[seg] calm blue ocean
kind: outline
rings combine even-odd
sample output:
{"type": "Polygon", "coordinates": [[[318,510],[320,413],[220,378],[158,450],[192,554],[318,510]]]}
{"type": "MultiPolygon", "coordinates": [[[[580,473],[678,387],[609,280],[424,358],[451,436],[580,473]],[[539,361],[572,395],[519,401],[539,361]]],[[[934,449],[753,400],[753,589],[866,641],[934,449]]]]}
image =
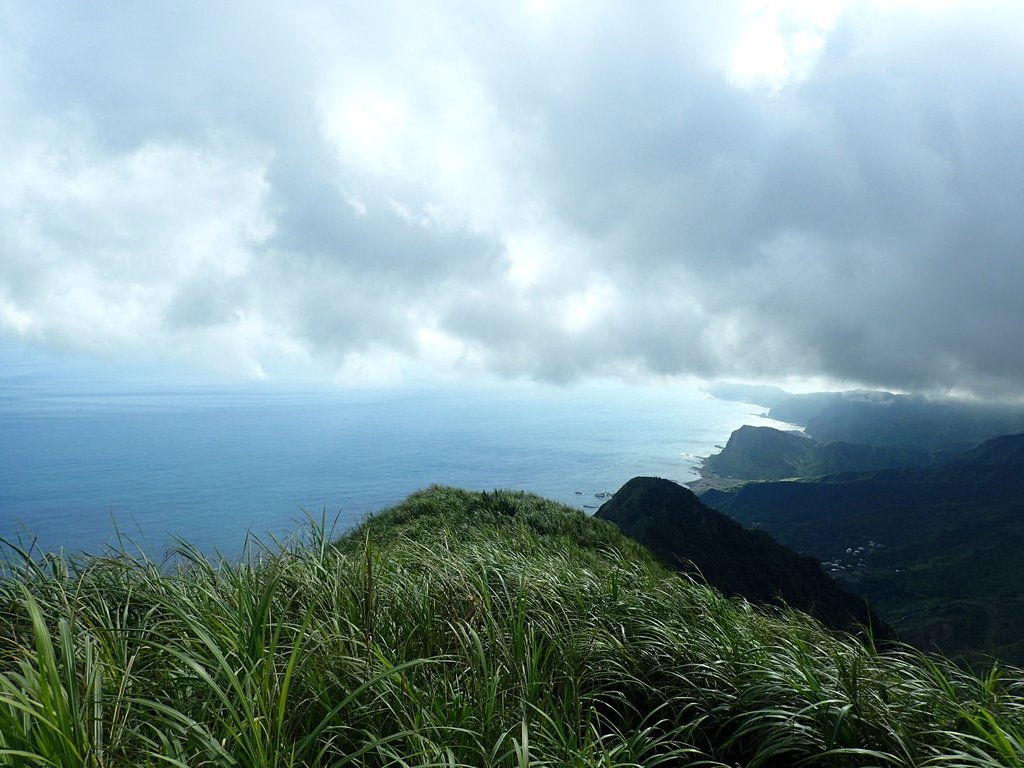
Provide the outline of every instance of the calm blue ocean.
{"type": "Polygon", "coordinates": [[[415,490],[437,482],[475,489],[521,488],[580,507],[599,506],[598,494],[613,492],[632,476],[648,474],[684,481],[695,479],[699,458],[715,451],[741,423],[769,423],[758,417],[759,407],[715,400],[697,391],[652,386],[590,385],[563,389],[511,385],[481,389],[420,389],[372,391],[334,391],[268,387],[216,388],[136,386],[119,390],[74,384],[56,385],[8,378],[0,382],[0,537],[36,541],[41,548],[99,552],[115,540],[116,528],[133,538],[151,554],[160,555],[177,535],[206,550],[233,556],[240,551],[247,532],[282,536],[298,527],[306,512],[336,520],[340,530],[355,524],[368,513],[396,503],[415,490]]]}

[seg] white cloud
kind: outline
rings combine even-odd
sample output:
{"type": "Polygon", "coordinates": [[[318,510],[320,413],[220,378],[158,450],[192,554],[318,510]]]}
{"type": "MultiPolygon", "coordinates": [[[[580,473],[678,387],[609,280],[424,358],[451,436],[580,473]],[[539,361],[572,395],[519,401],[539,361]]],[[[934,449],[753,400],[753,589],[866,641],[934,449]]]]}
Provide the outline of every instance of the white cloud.
{"type": "Polygon", "coordinates": [[[1024,6],[1007,2],[960,4],[774,1],[624,5],[556,2],[493,6],[400,2],[340,7],[308,0],[287,7],[192,3],[86,10],[74,4],[6,6],[0,53],[0,337],[127,358],[144,354],[274,377],[289,369],[326,377],[393,379],[424,368],[467,375],[481,369],[562,381],[597,375],[829,377],[897,388],[933,386],[996,394],[1024,381],[1024,352],[1003,341],[1024,324],[1019,306],[1024,114],[1012,85],[1024,75],[1024,6]]]}
{"type": "MultiPolygon", "coordinates": [[[[75,114],[68,119],[42,125],[32,141],[11,142],[0,160],[8,170],[0,182],[0,237],[5,245],[1,272],[7,307],[3,321],[9,332],[65,347],[78,347],[106,354],[130,354],[161,349],[173,354],[174,327],[168,327],[167,311],[197,284],[207,291],[245,278],[250,269],[254,247],[271,233],[271,222],[263,206],[265,188],[258,160],[243,163],[176,143],[147,143],[124,153],[105,153],[96,149],[88,120],[75,114]]],[[[229,307],[215,324],[235,323],[229,307]]]]}
{"type": "Polygon", "coordinates": [[[747,0],[742,9],[743,20],[738,43],[732,53],[729,75],[741,87],[762,87],[774,92],[790,83],[805,80],[826,45],[829,33],[849,0],[747,0]]]}

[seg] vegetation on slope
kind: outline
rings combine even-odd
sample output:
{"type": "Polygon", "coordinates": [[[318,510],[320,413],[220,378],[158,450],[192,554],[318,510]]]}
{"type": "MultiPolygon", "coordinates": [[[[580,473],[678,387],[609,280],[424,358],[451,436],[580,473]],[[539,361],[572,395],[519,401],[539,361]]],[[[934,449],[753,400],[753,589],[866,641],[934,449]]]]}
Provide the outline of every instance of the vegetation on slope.
{"type": "Polygon", "coordinates": [[[746,525],[756,523],[787,546],[829,564],[838,578],[868,599],[905,640],[917,646],[978,661],[990,654],[1018,664],[1024,663],[1024,558],[1024,434],[993,439],[953,460],[932,467],[840,475],[808,481],[753,483],[731,492],[714,491],[702,494],[702,500],[746,525]]]}
{"type": "Polygon", "coordinates": [[[875,641],[895,640],[892,629],[870,611],[863,599],[843,589],[823,571],[817,560],[797,553],[780,544],[764,531],[745,528],[735,521],[701,503],[692,491],[669,480],[650,477],[638,477],[630,480],[597,511],[596,517],[614,523],[623,533],[646,547],[668,567],[695,575],[726,595],[742,597],[755,604],[771,604],[795,608],[811,615],[827,627],[854,633],[870,632],[875,641]]]}
{"type": "Polygon", "coordinates": [[[747,425],[734,431],[722,452],[706,458],[706,469],[715,475],[746,480],[773,480],[902,467],[920,467],[933,463],[936,457],[924,451],[910,448],[865,445],[836,441],[823,443],[798,433],[747,425]]]}
{"type": "Polygon", "coordinates": [[[75,559],[13,557],[0,586],[0,761],[10,766],[342,766],[346,765],[485,766],[1024,766],[1024,703],[1020,671],[999,669],[982,678],[912,652],[876,653],[859,642],[830,634],[800,613],[762,611],[667,571],[610,525],[553,503],[516,492],[477,493],[434,487],[411,497],[332,545],[322,527],[313,526],[303,543],[255,549],[247,562],[210,564],[186,545],[171,569],[123,553],[75,559]]]}

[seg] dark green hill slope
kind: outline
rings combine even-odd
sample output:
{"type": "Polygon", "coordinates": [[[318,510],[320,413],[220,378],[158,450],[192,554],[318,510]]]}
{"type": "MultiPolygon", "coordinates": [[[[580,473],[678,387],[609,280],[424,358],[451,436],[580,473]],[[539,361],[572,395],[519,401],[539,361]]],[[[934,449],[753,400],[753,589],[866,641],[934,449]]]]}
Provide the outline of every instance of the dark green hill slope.
{"type": "Polygon", "coordinates": [[[1018,663],[1024,661],[1024,434],[994,439],[953,460],[925,468],[845,474],[805,481],[751,483],[732,492],[709,493],[703,500],[744,524],[756,524],[792,548],[827,563],[833,574],[865,596],[903,638],[915,644],[953,654],[993,653],[1018,663]]]}
{"type": "Polygon", "coordinates": [[[891,630],[867,609],[863,600],[841,588],[824,573],[816,560],[798,555],[780,544],[763,531],[747,530],[733,520],[707,507],[687,488],[667,480],[639,476],[629,481],[597,511],[596,517],[612,522],[626,535],[644,545],[669,567],[701,575],[711,585],[726,594],[741,596],[752,602],[763,604],[785,604],[808,613],[832,628],[855,631],[870,625],[877,638],[891,638],[891,630]]]}
{"type": "Polygon", "coordinates": [[[863,445],[837,441],[822,443],[799,433],[782,431],[769,427],[758,427],[746,425],[734,431],[724,449],[706,459],[706,468],[716,476],[749,480],[771,480],[900,467],[915,467],[926,466],[934,461],[933,456],[924,451],[911,448],[863,445]]]}

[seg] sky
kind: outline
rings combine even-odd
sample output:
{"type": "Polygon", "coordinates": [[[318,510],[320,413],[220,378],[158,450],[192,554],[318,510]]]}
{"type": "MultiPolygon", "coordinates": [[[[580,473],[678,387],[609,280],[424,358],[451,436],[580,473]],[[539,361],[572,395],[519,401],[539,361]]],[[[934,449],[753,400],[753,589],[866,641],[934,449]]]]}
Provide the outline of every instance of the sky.
{"type": "Polygon", "coordinates": [[[153,365],[223,377],[381,384],[484,376],[567,384],[608,377],[626,380],[830,381],[897,390],[1017,398],[1024,385],[1024,2],[649,1],[397,2],[0,2],[0,353],[89,361],[118,371],[153,365]]]}

